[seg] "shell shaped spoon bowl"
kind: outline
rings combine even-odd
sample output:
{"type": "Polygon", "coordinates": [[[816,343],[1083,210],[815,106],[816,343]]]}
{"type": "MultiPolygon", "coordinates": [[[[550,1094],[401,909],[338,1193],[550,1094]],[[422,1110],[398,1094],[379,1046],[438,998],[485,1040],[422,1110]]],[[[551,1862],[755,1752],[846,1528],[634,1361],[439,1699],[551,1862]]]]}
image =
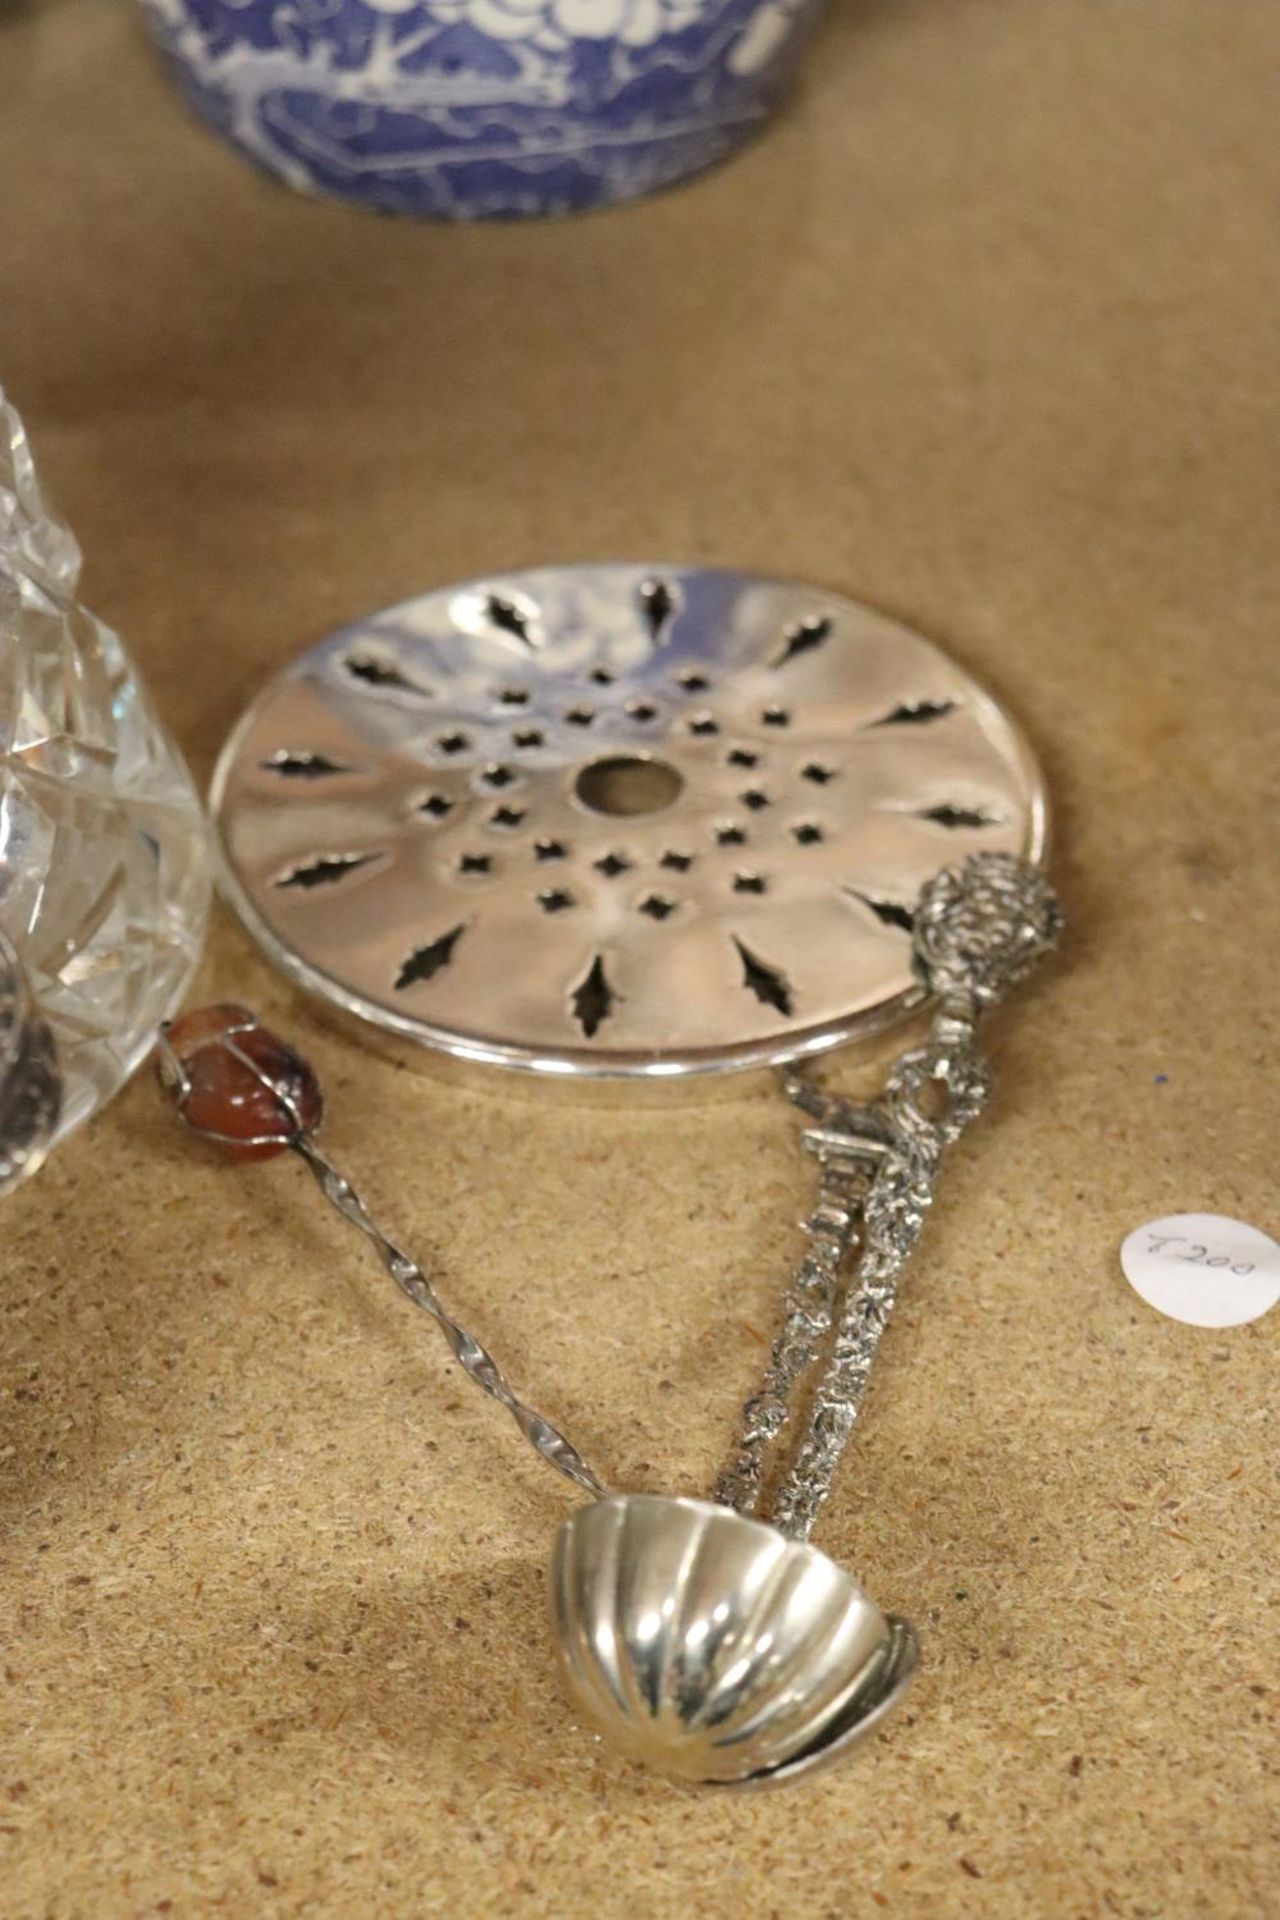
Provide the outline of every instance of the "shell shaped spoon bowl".
{"type": "Polygon", "coordinates": [[[917,1640],[910,1623],[882,1613],[849,1574],[813,1546],[789,1539],[774,1527],[709,1501],[635,1494],[609,1496],[575,1512],[559,1530],[551,1572],[553,1630],[562,1679],[570,1700],[613,1746],[630,1759],[691,1782],[752,1787],[792,1779],[835,1762],[882,1719],[906,1691],[917,1661],[917,1640]]]}

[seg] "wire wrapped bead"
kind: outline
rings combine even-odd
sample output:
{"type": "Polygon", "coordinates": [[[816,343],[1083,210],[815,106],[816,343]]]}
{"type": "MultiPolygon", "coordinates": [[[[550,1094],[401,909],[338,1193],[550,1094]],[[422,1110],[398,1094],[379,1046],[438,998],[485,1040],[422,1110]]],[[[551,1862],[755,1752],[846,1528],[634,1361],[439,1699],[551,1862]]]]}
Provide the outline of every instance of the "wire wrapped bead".
{"type": "Polygon", "coordinates": [[[239,1161],[263,1160],[294,1146],[320,1125],[324,1100],[316,1074],[304,1057],[259,1022],[249,1009],[226,1003],[196,1010],[178,1018],[164,1029],[159,1057],[160,1080],[187,1126],[239,1161]]]}

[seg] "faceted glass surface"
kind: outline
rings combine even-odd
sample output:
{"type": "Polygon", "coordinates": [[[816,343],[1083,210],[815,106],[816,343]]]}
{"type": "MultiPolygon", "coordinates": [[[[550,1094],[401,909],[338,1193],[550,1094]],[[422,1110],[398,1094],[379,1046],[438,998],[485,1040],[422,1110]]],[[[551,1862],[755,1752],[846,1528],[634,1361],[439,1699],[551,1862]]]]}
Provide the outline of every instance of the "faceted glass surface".
{"type": "Polygon", "coordinates": [[[0,925],[15,944],[35,999],[54,1032],[65,1084],[60,1135],[77,1125],[114,1093],[150,1049],[158,1023],[174,1008],[199,955],[209,894],[209,867],[200,805],[180,756],[166,735],[118,637],[75,601],[80,558],[75,540],[44,507],[22,424],[0,390],[0,925]]]}

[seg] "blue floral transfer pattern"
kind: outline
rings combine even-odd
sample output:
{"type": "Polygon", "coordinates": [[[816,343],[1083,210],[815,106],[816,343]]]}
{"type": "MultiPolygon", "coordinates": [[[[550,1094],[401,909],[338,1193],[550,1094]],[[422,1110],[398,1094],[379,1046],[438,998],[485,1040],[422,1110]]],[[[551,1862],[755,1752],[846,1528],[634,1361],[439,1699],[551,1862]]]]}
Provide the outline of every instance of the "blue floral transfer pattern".
{"type": "Polygon", "coordinates": [[[748,135],[775,103],[820,0],[142,0],[189,99],[209,121],[265,168],[301,190],[343,196],[382,210],[440,217],[476,218],[571,212],[647,193],[720,160],[748,135]]]}

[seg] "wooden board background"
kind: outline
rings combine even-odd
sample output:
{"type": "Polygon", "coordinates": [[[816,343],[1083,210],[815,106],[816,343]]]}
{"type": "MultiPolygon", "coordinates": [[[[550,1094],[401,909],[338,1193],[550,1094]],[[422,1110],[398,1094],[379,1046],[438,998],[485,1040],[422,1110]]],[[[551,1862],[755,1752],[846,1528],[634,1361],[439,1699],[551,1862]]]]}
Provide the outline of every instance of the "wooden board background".
{"type": "MultiPolygon", "coordinates": [[[[927,1662],[908,1710],[846,1770],[786,1795],[705,1798],[620,1770],[567,1724],[543,1641],[542,1562],[566,1501],[286,1165],[235,1174],[181,1139],[141,1082],[4,1209],[0,1293],[0,1908],[8,1920],[146,1915],[947,1916],[1257,1916],[1278,1913],[1275,1317],[1220,1335],[1162,1322],[1128,1292],[1115,1253],[1130,1226],[1173,1209],[1213,1208],[1276,1230],[1277,290],[1272,0],[848,0],[834,7],[792,109],[747,155],[689,189],[604,218],[480,230],[387,223],[272,188],[187,119],[122,0],[8,6],[0,32],[0,367],[87,552],[91,602],[124,631],[200,776],[245,699],[298,646],[360,611],[474,572],[546,558],[684,556],[816,579],[919,621],[1003,694],[1042,752],[1056,794],[1070,946],[993,1035],[1000,1096],[955,1157],[821,1541],[924,1629],[927,1662]]],[[[294,1006],[223,915],[198,990],[249,998],[305,1039],[332,1089],[331,1142],[530,1391],[628,1486],[705,1490],[756,1370],[809,1186],[777,1099],[630,1118],[460,1093],[377,1062],[294,1006]]]]}

